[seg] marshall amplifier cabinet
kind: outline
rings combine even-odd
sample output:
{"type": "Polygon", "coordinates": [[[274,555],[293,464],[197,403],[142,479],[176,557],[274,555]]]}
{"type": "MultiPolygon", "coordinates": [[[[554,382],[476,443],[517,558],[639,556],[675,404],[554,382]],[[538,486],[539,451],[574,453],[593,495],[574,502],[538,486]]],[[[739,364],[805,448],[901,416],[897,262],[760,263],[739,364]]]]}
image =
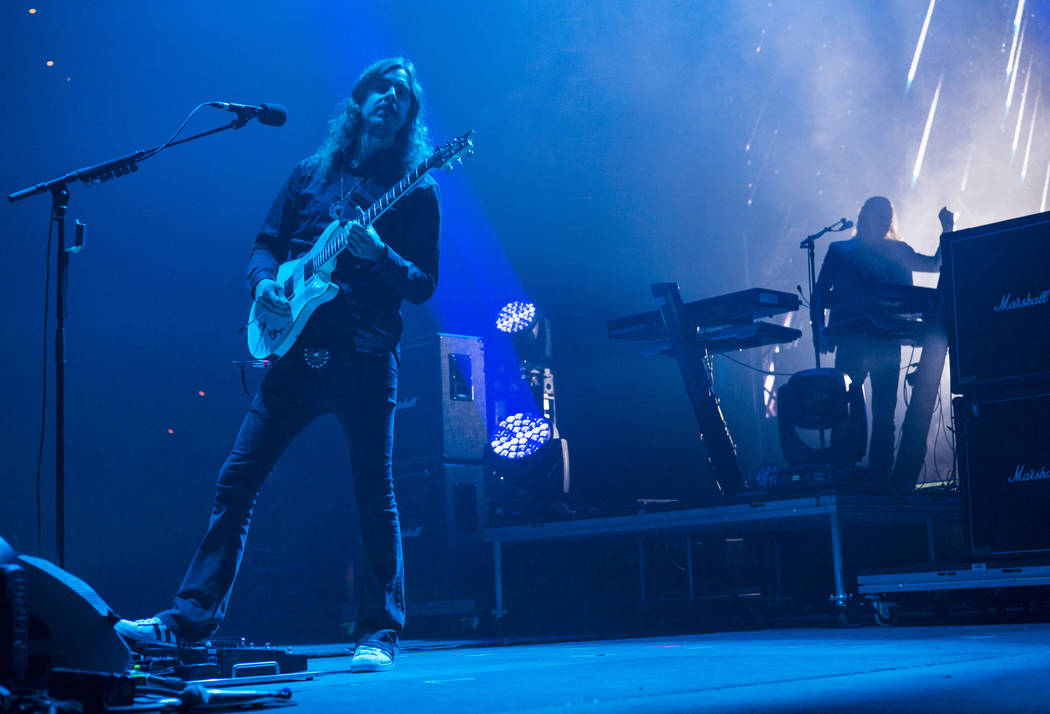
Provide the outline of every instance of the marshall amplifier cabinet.
{"type": "Polygon", "coordinates": [[[1050,212],[1034,215],[945,234],[942,238],[942,275],[948,318],[952,391],[960,395],[1018,386],[1050,385],[1050,220],[1050,212]]]}
{"type": "Polygon", "coordinates": [[[394,466],[425,463],[462,462],[481,462],[487,442],[484,360],[484,346],[481,338],[437,333],[402,343],[399,373],[398,402],[395,418],[394,466]]]}
{"type": "Polygon", "coordinates": [[[1050,553],[1050,528],[1047,517],[1050,512],[1050,393],[1003,399],[978,400],[971,397],[958,397],[953,402],[959,447],[958,458],[971,547],[974,556],[1050,553]]]}

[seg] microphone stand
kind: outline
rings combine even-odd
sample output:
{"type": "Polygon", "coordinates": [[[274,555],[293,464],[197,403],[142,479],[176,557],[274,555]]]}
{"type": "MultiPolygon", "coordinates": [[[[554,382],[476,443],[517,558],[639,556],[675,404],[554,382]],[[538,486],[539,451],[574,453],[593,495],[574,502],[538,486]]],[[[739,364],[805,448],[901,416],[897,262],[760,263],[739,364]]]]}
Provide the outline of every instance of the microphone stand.
{"type": "Polygon", "coordinates": [[[11,203],[45,192],[50,192],[52,197],[51,221],[57,226],[58,245],[56,266],[55,399],[55,441],[56,530],[57,563],[64,568],[65,544],[65,328],[67,309],[66,287],[69,271],[69,256],[80,251],[83,246],[83,224],[77,221],[75,244],[67,249],[65,239],[65,221],[70,197],[68,184],[79,179],[86,187],[138,171],[138,163],[151,157],[163,149],[230,129],[239,129],[252,117],[239,115],[236,119],[225,125],[176,141],[132,153],[109,161],[75,170],[58,177],[12,193],[6,196],[11,203]]]}
{"type": "MultiPolygon", "coordinates": [[[[823,309],[816,294],[815,241],[827,233],[845,230],[850,224],[843,218],[835,224],[824,228],[819,232],[809,236],[800,243],[800,248],[807,250],[808,266],[809,300],[809,308],[811,328],[815,359],[815,367],[819,369],[821,365],[819,339],[823,321],[823,309]]],[[[820,430],[819,435],[820,448],[825,448],[825,437],[824,430],[820,430]]]]}
{"type": "Polygon", "coordinates": [[[807,250],[808,266],[809,307],[811,328],[815,357],[815,365],[818,370],[821,366],[819,343],[819,336],[823,321],[823,315],[818,323],[818,313],[817,306],[818,301],[815,291],[816,276],[815,263],[815,241],[830,232],[838,232],[846,229],[848,222],[843,219],[831,226],[825,227],[819,232],[809,236],[800,243],[800,248],[807,250]]]}

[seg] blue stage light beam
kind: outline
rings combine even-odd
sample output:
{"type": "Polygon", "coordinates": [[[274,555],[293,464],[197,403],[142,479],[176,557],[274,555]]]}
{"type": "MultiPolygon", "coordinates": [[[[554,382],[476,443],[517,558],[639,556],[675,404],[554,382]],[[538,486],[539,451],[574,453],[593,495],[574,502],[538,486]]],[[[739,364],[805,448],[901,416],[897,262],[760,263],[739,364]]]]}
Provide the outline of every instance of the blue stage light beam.
{"type": "Polygon", "coordinates": [[[960,187],[960,192],[965,192],[969,181],[970,172],[975,148],[975,144],[971,143],[971,144],[964,170],[960,187]]]}
{"type": "Polygon", "coordinates": [[[930,108],[928,115],[919,149],[913,169],[912,182],[912,187],[915,186],[919,178],[933,122],[935,116],[941,90],[943,79],[943,74],[939,79],[930,108]]]}
{"type": "Polygon", "coordinates": [[[1050,188],[1050,163],[1048,161],[1044,182],[1040,207],[1040,212],[1045,212],[1047,205],[1048,188],[1050,188]]]}
{"type": "MultiPolygon", "coordinates": [[[[1018,2],[1012,27],[1012,33],[1013,37],[1006,72],[1006,77],[1009,81],[1017,66],[1017,60],[1019,56],[1019,46],[1022,42],[1018,40],[1021,27],[1025,0],[1018,0],[1018,2]]],[[[1022,40],[1023,42],[1023,35],[1021,35],[1022,40]]]]}
{"type": "Polygon", "coordinates": [[[1025,111],[1027,97],[1030,81],[1032,65],[1031,57],[1026,72],[1025,82],[1022,91],[1015,131],[1011,147],[1011,162],[1016,154],[1025,111]]]}
{"type": "Polygon", "coordinates": [[[922,53],[936,0],[930,0],[927,12],[922,27],[907,77],[906,92],[910,91],[916,72],[919,61],[922,53]]]}
{"type": "Polygon", "coordinates": [[[1005,110],[1004,114],[1008,115],[1011,107],[1016,84],[1017,72],[1023,47],[1026,27],[1027,23],[1021,28],[1020,39],[1017,43],[1015,51],[1016,56],[1012,57],[1013,65],[1009,73],[1008,81],[1009,83],[1007,96],[1005,104],[1005,110]]]}
{"type": "Polygon", "coordinates": [[[1026,181],[1031,154],[1033,139],[1036,127],[1036,121],[1041,95],[1041,91],[1037,92],[1032,112],[1029,135],[1027,141],[1026,148],[1021,170],[1021,184],[1025,183],[1026,181]]]}

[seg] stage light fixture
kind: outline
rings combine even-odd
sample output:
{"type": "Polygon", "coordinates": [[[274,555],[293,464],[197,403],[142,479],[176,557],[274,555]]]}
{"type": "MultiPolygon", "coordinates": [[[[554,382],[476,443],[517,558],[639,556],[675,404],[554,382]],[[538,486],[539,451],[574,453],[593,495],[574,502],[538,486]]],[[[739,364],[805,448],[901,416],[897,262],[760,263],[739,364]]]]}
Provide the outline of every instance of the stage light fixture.
{"type": "Polygon", "coordinates": [[[502,420],[493,431],[490,444],[494,454],[502,459],[515,460],[525,459],[535,454],[550,440],[552,433],[551,426],[547,420],[538,415],[517,413],[502,420]]]}
{"type": "Polygon", "coordinates": [[[557,436],[555,427],[541,415],[522,412],[506,417],[493,429],[485,458],[486,493],[496,513],[518,511],[531,513],[538,518],[551,503],[558,502],[569,490],[569,467],[567,443],[557,436]]]}
{"type": "Polygon", "coordinates": [[[506,374],[505,393],[518,395],[523,387],[528,390],[534,406],[525,406],[522,411],[502,409],[507,405],[497,402],[496,416],[500,423],[492,430],[485,460],[486,493],[493,507],[493,516],[504,522],[514,522],[514,518],[544,520],[564,509],[564,497],[569,491],[569,459],[567,442],[559,436],[555,409],[554,376],[551,365],[551,335],[550,322],[535,304],[526,300],[515,300],[503,305],[496,318],[496,328],[510,339],[519,360],[517,374],[506,374]],[[509,411],[516,412],[502,418],[509,411]]]}
{"type": "Polygon", "coordinates": [[[509,337],[523,366],[544,366],[549,364],[551,357],[551,333],[549,321],[535,304],[526,300],[516,300],[507,303],[499,310],[496,320],[496,329],[509,337]]]}
{"type": "Polygon", "coordinates": [[[534,325],[537,315],[536,307],[533,303],[525,301],[513,301],[503,306],[497,315],[496,326],[499,331],[512,335],[524,332],[534,325]]]}
{"type": "Polygon", "coordinates": [[[777,392],[778,414],[778,427],[783,455],[790,465],[855,464],[864,456],[867,444],[867,421],[865,404],[861,384],[853,383],[844,372],[828,368],[818,368],[796,372],[777,392]],[[813,447],[804,443],[798,433],[798,429],[821,432],[831,431],[830,446],[813,447]]]}

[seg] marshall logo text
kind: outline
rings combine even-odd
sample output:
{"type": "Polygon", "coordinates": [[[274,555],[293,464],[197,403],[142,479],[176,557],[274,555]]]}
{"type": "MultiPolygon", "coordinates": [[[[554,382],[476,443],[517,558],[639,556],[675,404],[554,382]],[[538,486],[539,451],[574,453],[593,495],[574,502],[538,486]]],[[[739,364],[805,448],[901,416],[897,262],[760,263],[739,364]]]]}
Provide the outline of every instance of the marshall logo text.
{"type": "Polygon", "coordinates": [[[1008,480],[1009,483],[1016,483],[1050,479],[1050,469],[1044,466],[1037,470],[1034,467],[1026,470],[1025,464],[1021,464],[1016,467],[1014,474],[1008,480]]]}
{"type": "Polygon", "coordinates": [[[1004,294],[999,304],[993,308],[995,313],[1014,310],[1040,305],[1044,305],[1050,302],[1050,289],[1047,289],[1037,296],[1033,296],[1030,292],[1026,297],[1013,298],[1011,293],[1004,294]]]}

